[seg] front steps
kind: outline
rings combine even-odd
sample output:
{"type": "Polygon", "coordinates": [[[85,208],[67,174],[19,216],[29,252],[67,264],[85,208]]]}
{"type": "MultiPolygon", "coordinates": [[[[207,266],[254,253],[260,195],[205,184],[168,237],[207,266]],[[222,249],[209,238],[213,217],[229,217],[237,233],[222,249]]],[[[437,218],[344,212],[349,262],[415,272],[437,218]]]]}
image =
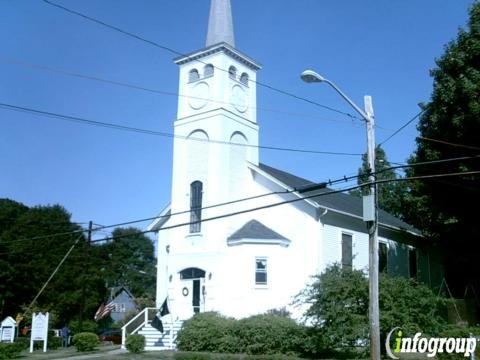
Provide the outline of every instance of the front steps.
{"type": "Polygon", "coordinates": [[[138,334],[143,335],[146,341],[145,346],[145,351],[172,350],[176,348],[176,338],[178,333],[181,328],[183,321],[177,321],[172,323],[168,322],[163,322],[164,331],[163,333],[152,327],[149,323],[143,327],[138,332],[138,334]]]}

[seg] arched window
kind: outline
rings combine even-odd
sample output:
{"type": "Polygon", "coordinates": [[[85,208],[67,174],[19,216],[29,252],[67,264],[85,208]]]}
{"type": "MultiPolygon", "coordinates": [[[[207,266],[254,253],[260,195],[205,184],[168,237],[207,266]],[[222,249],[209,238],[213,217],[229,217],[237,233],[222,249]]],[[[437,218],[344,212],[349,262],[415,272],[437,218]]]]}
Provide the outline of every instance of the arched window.
{"type": "Polygon", "coordinates": [[[203,186],[202,182],[198,181],[193,181],[190,186],[190,233],[197,233],[201,231],[201,221],[202,199],[202,192],[203,186]]]}
{"type": "Polygon", "coordinates": [[[236,79],[236,76],[237,70],[234,66],[230,66],[229,71],[229,77],[233,79],[236,79]]]}
{"type": "Polygon", "coordinates": [[[180,272],[180,279],[185,280],[192,279],[205,278],[205,271],[198,268],[187,268],[181,271],[180,272]]]}
{"type": "Polygon", "coordinates": [[[244,84],[244,85],[248,85],[249,77],[247,73],[242,73],[241,77],[240,78],[240,82],[244,84]]]}
{"type": "Polygon", "coordinates": [[[214,68],[212,64],[207,64],[204,69],[204,77],[206,77],[213,76],[214,74],[214,68]]]}
{"type": "Polygon", "coordinates": [[[191,71],[190,69],[189,76],[189,82],[193,82],[199,79],[199,74],[197,69],[192,69],[191,71]]]}

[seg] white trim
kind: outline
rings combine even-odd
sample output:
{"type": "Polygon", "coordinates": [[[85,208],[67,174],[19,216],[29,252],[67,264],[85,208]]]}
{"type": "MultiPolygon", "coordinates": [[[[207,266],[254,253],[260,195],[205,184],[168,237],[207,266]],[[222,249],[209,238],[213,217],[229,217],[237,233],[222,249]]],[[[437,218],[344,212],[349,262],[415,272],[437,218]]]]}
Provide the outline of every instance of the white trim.
{"type": "MultiPolygon", "coordinates": [[[[248,161],[247,166],[249,167],[253,170],[257,172],[264,177],[283,188],[289,191],[291,191],[291,193],[299,198],[303,198],[303,196],[287,185],[271,175],[266,172],[256,165],[248,161]]],[[[309,199],[303,199],[304,201],[308,203],[316,209],[323,208],[325,207],[320,206],[315,202],[309,199]]]]}
{"type": "MultiPolygon", "coordinates": [[[[300,198],[304,197],[292,188],[280,181],[278,179],[264,171],[256,165],[252,163],[248,163],[248,165],[251,169],[280,186],[289,191],[293,194],[300,198]]],[[[353,214],[321,205],[316,202],[309,199],[303,199],[308,203],[317,209],[323,209],[362,220],[363,222],[363,217],[353,214]]],[[[415,236],[423,237],[421,233],[417,233],[411,230],[405,229],[379,222],[378,225],[384,228],[397,231],[404,232],[411,234],[415,236]]]]}
{"type": "Polygon", "coordinates": [[[166,215],[170,209],[171,205],[169,202],[162,211],[158,214],[157,218],[148,225],[147,228],[148,231],[160,229],[170,217],[171,216],[166,216],[166,215]]]}
{"type": "Polygon", "coordinates": [[[234,240],[227,239],[227,246],[248,245],[246,244],[253,245],[279,245],[283,247],[287,247],[291,244],[291,240],[285,239],[267,239],[247,238],[243,238],[239,239],[232,239],[234,240]]]}

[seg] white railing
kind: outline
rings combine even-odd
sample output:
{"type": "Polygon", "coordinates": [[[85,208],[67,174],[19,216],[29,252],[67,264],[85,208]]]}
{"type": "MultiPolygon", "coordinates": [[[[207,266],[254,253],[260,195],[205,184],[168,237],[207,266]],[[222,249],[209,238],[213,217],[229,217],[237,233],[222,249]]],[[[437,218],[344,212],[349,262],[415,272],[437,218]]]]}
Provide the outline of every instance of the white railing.
{"type": "Polygon", "coordinates": [[[136,333],[145,326],[152,320],[158,310],[159,309],[153,308],[149,308],[145,308],[122,327],[122,348],[125,348],[125,341],[127,336],[136,333]]]}

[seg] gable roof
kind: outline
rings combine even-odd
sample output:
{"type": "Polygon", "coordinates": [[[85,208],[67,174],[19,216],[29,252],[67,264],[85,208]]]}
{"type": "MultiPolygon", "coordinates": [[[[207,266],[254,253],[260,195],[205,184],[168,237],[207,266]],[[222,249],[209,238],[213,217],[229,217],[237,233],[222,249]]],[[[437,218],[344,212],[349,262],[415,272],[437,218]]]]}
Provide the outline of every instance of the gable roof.
{"type": "Polygon", "coordinates": [[[238,230],[228,237],[228,240],[249,239],[276,239],[289,240],[284,237],[256,220],[251,220],[245,224],[238,230]]]}
{"type": "Polygon", "coordinates": [[[112,301],[119,296],[122,291],[126,291],[124,292],[133,300],[135,299],[133,295],[125,286],[121,285],[122,286],[113,287],[111,290],[111,299],[112,301]]]}
{"type": "Polygon", "coordinates": [[[239,229],[227,238],[227,244],[231,246],[248,244],[252,245],[256,244],[271,245],[278,245],[283,247],[287,247],[290,245],[291,241],[268,227],[264,225],[260,222],[256,220],[250,220],[239,229]]]}
{"type": "MultiPolygon", "coordinates": [[[[363,202],[362,198],[341,192],[324,195],[324,194],[335,190],[328,188],[323,188],[301,194],[298,195],[307,197],[320,207],[359,218],[363,218],[363,202]]],[[[258,168],[289,188],[294,189],[309,185],[316,184],[308,180],[269,166],[260,162],[258,168]]],[[[389,227],[402,230],[407,231],[416,235],[421,235],[421,232],[417,229],[383,210],[379,209],[379,224],[389,227]]]]}

